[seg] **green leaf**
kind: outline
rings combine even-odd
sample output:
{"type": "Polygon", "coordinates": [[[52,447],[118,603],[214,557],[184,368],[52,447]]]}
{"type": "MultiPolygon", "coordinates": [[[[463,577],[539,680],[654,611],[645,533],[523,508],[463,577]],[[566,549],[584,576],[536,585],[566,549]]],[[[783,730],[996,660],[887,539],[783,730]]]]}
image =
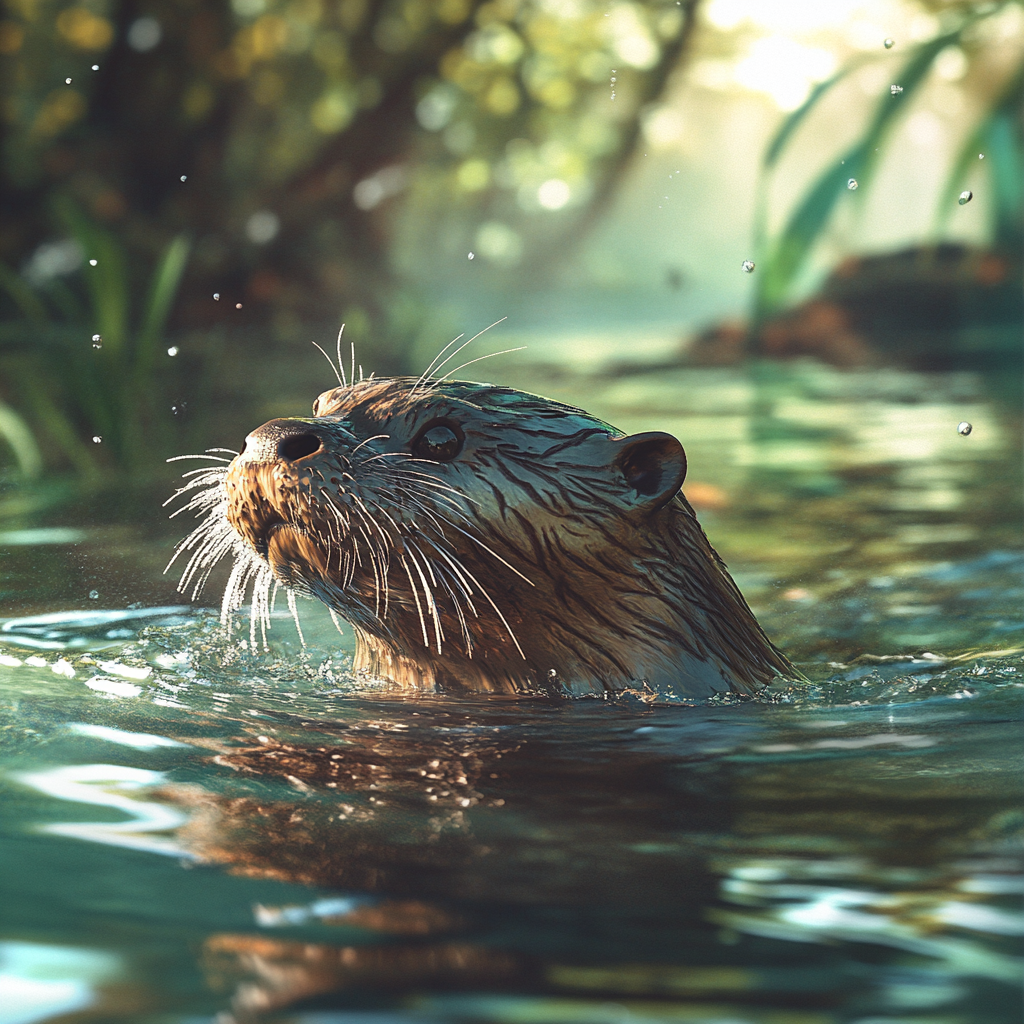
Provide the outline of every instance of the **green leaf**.
{"type": "Polygon", "coordinates": [[[95,331],[102,335],[104,346],[110,355],[117,357],[125,347],[128,337],[130,300],[130,291],[126,261],[123,250],[114,237],[90,221],[72,201],[62,197],[57,203],[58,213],[81,246],[85,255],[84,277],[91,297],[95,331]]]}
{"type": "Polygon", "coordinates": [[[45,305],[35,292],[22,277],[4,264],[0,263],[0,286],[11,298],[21,311],[26,320],[34,324],[45,324],[49,318],[45,305]]]}
{"type": "Polygon", "coordinates": [[[0,401],[0,435],[11,449],[22,473],[26,478],[33,479],[40,475],[43,465],[41,453],[30,428],[23,418],[13,408],[0,401]]]}
{"type": "MultiPolygon", "coordinates": [[[[917,47],[899,74],[897,84],[902,86],[903,92],[895,96],[888,94],[882,97],[867,128],[855,145],[821,174],[798,204],[777,236],[762,243],[765,249],[758,257],[762,272],[758,279],[754,316],[755,323],[762,321],[782,307],[790,296],[794,282],[806,264],[840,198],[848,192],[847,181],[855,177],[863,189],[870,181],[884,137],[912,95],[925,79],[935,58],[943,49],[959,41],[965,28],[978,19],[977,15],[965,20],[958,28],[917,47]]],[[[796,126],[808,112],[801,107],[780,130],[783,144],[790,139],[796,126]]],[[[806,101],[805,108],[818,102],[826,90],[822,89],[806,101]]],[[[766,163],[766,173],[781,152],[781,144],[766,163]]]]}
{"type": "Polygon", "coordinates": [[[186,265],[190,246],[187,238],[184,234],[176,236],[167,247],[153,275],[145,306],[142,312],[142,320],[136,343],[136,367],[141,368],[150,364],[153,350],[159,342],[186,265]]]}

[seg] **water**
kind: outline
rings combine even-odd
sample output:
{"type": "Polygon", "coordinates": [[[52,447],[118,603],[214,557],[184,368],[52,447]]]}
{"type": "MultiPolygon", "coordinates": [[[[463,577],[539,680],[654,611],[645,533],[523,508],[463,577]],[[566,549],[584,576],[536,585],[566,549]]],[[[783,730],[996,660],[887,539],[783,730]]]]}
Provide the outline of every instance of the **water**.
{"type": "Polygon", "coordinates": [[[305,650],[287,614],[274,618],[269,652],[248,650],[244,622],[228,637],[211,612],[187,606],[160,572],[181,525],[163,525],[157,493],[84,496],[3,524],[5,620],[0,628],[1,852],[0,1021],[75,1020],[180,1024],[244,1022],[749,1022],[753,1024],[985,1024],[1018,1021],[1022,887],[1019,749],[1024,635],[1017,403],[991,400],[993,382],[972,374],[916,374],[890,369],[839,373],[815,365],[587,375],[573,364],[518,364],[507,382],[576,402],[625,429],[670,429],[686,443],[690,469],[685,488],[766,628],[807,674],[807,682],[778,684],[761,699],[659,706],[642,700],[406,697],[347,670],[350,643],[317,605],[301,604],[305,650]]]}

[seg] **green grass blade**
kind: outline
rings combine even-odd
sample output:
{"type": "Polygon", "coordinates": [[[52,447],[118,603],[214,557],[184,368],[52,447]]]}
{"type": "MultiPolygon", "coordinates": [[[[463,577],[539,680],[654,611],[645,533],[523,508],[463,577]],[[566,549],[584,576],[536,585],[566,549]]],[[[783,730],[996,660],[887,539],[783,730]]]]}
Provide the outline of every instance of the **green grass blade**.
{"type": "Polygon", "coordinates": [[[49,316],[44,303],[28,283],[18,274],[4,264],[0,262],[0,286],[11,298],[17,306],[26,320],[34,324],[43,324],[48,321],[49,316]]]}
{"type": "Polygon", "coordinates": [[[126,345],[128,334],[130,295],[127,266],[123,249],[114,237],[90,221],[74,203],[63,198],[57,205],[58,213],[82,248],[85,255],[84,277],[90,294],[95,331],[102,335],[105,349],[114,357],[120,356],[126,345]]]}
{"type": "Polygon", "coordinates": [[[764,254],[759,257],[762,269],[755,298],[755,322],[759,322],[779,309],[789,296],[794,282],[803,268],[840,198],[847,193],[847,182],[852,176],[863,187],[870,181],[876,161],[875,155],[892,123],[924,80],[937,54],[950,45],[958,42],[965,28],[976,20],[977,16],[968,19],[956,29],[919,46],[913,53],[897,78],[904,91],[898,96],[885,95],[881,99],[866,131],[855,145],[821,174],[793,212],[777,237],[766,242],[764,254]]]}
{"type": "Polygon", "coordinates": [[[1020,139],[1015,136],[1012,119],[1024,101],[1024,65],[1022,65],[992,105],[983,120],[962,147],[947,177],[933,225],[933,234],[938,235],[957,207],[956,201],[973,169],[979,166],[978,153],[987,155],[983,167],[993,184],[993,211],[996,239],[1002,242],[1006,224],[1015,224],[1019,236],[1022,211],[1024,180],[1020,139]]]}
{"type": "Polygon", "coordinates": [[[33,417],[53,439],[84,480],[94,480],[101,475],[99,461],[93,453],[91,444],[85,444],[70,420],[52,397],[52,388],[47,380],[27,371],[19,376],[22,392],[33,413],[33,417]]]}
{"type": "Polygon", "coordinates": [[[792,136],[821,99],[836,85],[858,67],[865,63],[864,59],[850,63],[828,79],[815,85],[802,105],[786,117],[769,144],[762,160],[763,167],[767,172],[772,169],[792,136]]]}
{"type": "Polygon", "coordinates": [[[0,401],[0,438],[4,439],[12,451],[24,477],[32,480],[41,474],[43,467],[42,455],[30,428],[23,418],[13,408],[0,401]]]}
{"type": "Polygon", "coordinates": [[[158,344],[187,263],[190,245],[186,235],[176,236],[167,247],[154,273],[144,309],[137,341],[136,359],[138,364],[149,361],[153,348],[158,344]]]}

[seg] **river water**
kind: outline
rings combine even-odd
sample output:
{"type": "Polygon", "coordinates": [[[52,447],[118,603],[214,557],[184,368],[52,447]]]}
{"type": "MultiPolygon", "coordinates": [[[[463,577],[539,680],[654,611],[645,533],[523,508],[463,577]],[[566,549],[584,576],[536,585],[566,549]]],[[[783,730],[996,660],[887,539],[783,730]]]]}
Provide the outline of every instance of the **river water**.
{"type": "Polygon", "coordinates": [[[809,677],[754,699],[657,705],[635,699],[404,696],[348,670],[349,643],[316,605],[300,603],[304,648],[288,615],[274,618],[269,651],[249,651],[244,621],[228,636],[211,610],[186,605],[160,571],[187,523],[165,524],[156,493],[79,495],[32,510],[33,495],[10,494],[0,533],[4,619],[0,627],[0,994],[0,1022],[141,1022],[147,1024],[474,1022],[702,1022],[722,1024],[989,1024],[1020,1021],[1022,856],[1020,733],[1024,687],[1024,556],[1021,549],[1019,410],[991,397],[1000,383],[974,374],[918,374],[888,369],[841,373],[812,365],[621,373],[523,362],[502,381],[582,406],[626,430],[669,429],[683,440],[691,468],[684,488],[768,632],[809,677]]]}

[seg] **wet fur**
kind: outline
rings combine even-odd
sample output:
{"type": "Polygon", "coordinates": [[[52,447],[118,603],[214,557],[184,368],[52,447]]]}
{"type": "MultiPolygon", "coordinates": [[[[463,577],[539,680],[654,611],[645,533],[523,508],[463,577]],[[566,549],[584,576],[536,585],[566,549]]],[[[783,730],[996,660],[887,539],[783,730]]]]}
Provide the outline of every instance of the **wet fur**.
{"type": "Polygon", "coordinates": [[[792,667],[766,638],[678,488],[686,469],[682,448],[668,435],[653,433],[629,437],[578,409],[510,389],[480,384],[399,377],[350,382],[319,396],[312,418],[273,421],[251,434],[244,452],[226,465],[197,472],[181,492],[204,521],[179,547],[190,556],[181,583],[198,595],[214,564],[227,554],[235,559],[221,610],[226,620],[252,585],[252,639],[265,632],[275,590],[317,597],[356,629],[356,667],[410,686],[495,691],[647,688],[681,696],[704,696],[720,691],[754,692],[792,667]],[[414,457],[408,445],[431,419],[458,422],[466,436],[463,451],[445,464],[414,457]],[[320,450],[290,461],[278,456],[280,442],[298,434],[319,438],[320,450]]]}

